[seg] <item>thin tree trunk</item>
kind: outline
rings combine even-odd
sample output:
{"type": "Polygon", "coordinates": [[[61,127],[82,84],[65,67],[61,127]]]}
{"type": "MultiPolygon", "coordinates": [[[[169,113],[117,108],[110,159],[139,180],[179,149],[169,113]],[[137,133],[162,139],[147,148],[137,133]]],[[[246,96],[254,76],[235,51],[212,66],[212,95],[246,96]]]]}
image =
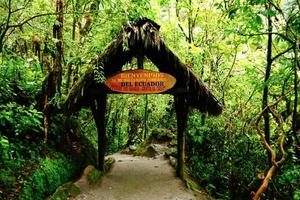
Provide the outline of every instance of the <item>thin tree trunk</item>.
{"type": "MultiPolygon", "coordinates": [[[[192,12],[193,14],[192,7],[192,0],[189,0],[189,6],[188,21],[188,43],[190,44],[192,43],[193,39],[193,31],[192,16],[192,12]]],[[[189,46],[189,50],[191,49],[191,45],[189,46]]]]}
{"type": "Polygon", "coordinates": [[[67,73],[67,77],[65,89],[65,93],[68,94],[70,87],[71,78],[72,74],[72,68],[73,64],[71,61],[70,64],[69,62],[67,66],[68,68],[67,73]]]}
{"type": "MultiPolygon", "coordinates": [[[[56,44],[56,48],[57,50],[53,58],[54,61],[52,70],[50,71],[43,84],[44,89],[43,94],[43,105],[44,119],[47,123],[44,124],[46,130],[50,124],[51,123],[50,118],[51,115],[53,111],[53,107],[48,104],[51,100],[56,94],[57,92],[60,94],[60,90],[62,77],[62,73],[63,51],[63,36],[62,32],[63,28],[63,14],[64,0],[57,0],[56,3],[56,12],[60,13],[57,18],[58,22],[59,20],[59,25],[53,25],[53,37],[57,39],[58,41],[56,44]]],[[[49,133],[45,131],[45,145],[47,145],[47,141],[49,137],[49,133]]]]}
{"type": "MultiPolygon", "coordinates": [[[[268,16],[268,32],[271,34],[268,34],[267,53],[267,63],[265,75],[263,92],[262,103],[262,111],[268,104],[269,88],[269,84],[268,82],[270,77],[272,64],[272,33],[271,35],[272,29],[272,23],[271,16],[268,16]]],[[[266,139],[266,140],[269,144],[270,140],[270,117],[269,112],[265,112],[263,116],[264,120],[264,131],[266,139]]],[[[268,7],[270,6],[266,6],[266,9],[270,8],[268,7]]]]}
{"type": "Polygon", "coordinates": [[[49,118],[48,120],[49,115],[48,110],[49,110],[48,101],[48,97],[46,94],[45,98],[44,111],[44,143],[47,148],[48,137],[49,129],[49,118]]]}
{"type": "Polygon", "coordinates": [[[3,51],[3,40],[4,39],[0,38],[0,53],[4,52],[3,51]]]}
{"type": "Polygon", "coordinates": [[[6,34],[9,29],[9,25],[11,17],[12,11],[12,0],[8,0],[8,13],[5,24],[3,26],[0,32],[0,53],[2,53],[3,52],[4,38],[6,34]]]}
{"type": "MultiPolygon", "coordinates": [[[[69,62],[71,63],[68,63],[67,68],[68,66],[67,73],[67,77],[65,89],[65,93],[69,94],[68,93],[70,88],[71,83],[71,79],[72,73],[73,62],[69,62]]],[[[76,25],[77,21],[75,16],[73,16],[72,29],[72,38],[73,42],[75,42],[76,36],[76,25]]],[[[75,0],[73,0],[72,4],[73,12],[75,12],[77,4],[77,1],[75,0]]]]}
{"type": "Polygon", "coordinates": [[[298,98],[298,75],[297,73],[299,65],[298,58],[298,53],[299,49],[297,45],[295,45],[294,52],[295,56],[295,60],[294,77],[294,104],[293,108],[292,125],[292,129],[294,137],[298,146],[300,145],[300,143],[297,134],[297,120],[298,112],[297,114],[298,98]]]}
{"type": "Polygon", "coordinates": [[[56,3],[56,12],[59,13],[60,13],[57,18],[59,24],[54,24],[53,27],[53,37],[58,40],[56,44],[56,47],[57,51],[54,57],[54,61],[53,72],[54,76],[53,77],[53,82],[56,87],[55,86],[55,90],[60,94],[61,92],[60,88],[62,79],[62,74],[63,52],[64,54],[63,45],[63,28],[64,14],[63,16],[64,8],[64,0],[57,0],[56,3]]]}
{"type": "MultiPolygon", "coordinates": [[[[76,35],[76,25],[77,21],[76,18],[78,18],[73,15],[72,30],[72,40],[75,41],[76,35]]],[[[73,0],[72,6],[73,8],[73,12],[75,13],[77,5],[77,0],[73,0]]]]}

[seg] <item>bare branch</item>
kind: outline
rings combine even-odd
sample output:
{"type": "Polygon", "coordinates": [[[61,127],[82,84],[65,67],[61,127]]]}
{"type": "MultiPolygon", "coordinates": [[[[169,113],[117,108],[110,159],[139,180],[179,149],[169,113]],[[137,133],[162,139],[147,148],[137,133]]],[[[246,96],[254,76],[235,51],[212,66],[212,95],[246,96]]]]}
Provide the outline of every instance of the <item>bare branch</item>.
{"type": "Polygon", "coordinates": [[[30,2],[30,0],[26,1],[28,2],[25,2],[24,6],[12,11],[11,12],[11,13],[15,13],[21,10],[23,10],[27,7],[30,2]]]}
{"type": "MultiPolygon", "coordinates": [[[[276,159],[276,155],[275,151],[273,151],[272,158],[272,166],[268,171],[266,176],[264,179],[262,184],[253,197],[253,200],[257,200],[259,199],[261,194],[268,188],[268,185],[278,166],[278,165],[282,164],[285,160],[285,151],[283,145],[285,137],[282,128],[283,119],[278,115],[269,107],[269,110],[275,119],[280,129],[279,146],[280,144],[281,159],[278,161],[274,160],[276,159]]],[[[269,106],[273,106],[280,102],[281,99],[283,99],[283,98],[279,98],[276,102],[269,106]]]]}
{"type": "Polygon", "coordinates": [[[284,146],[283,147],[285,136],[282,130],[281,129],[280,140],[280,151],[282,155],[282,158],[278,161],[275,163],[278,165],[283,163],[285,159],[285,155],[284,157],[285,153],[284,146]]]}
{"type": "Polygon", "coordinates": [[[272,62],[276,59],[283,55],[294,48],[294,46],[292,46],[288,48],[282,52],[277,54],[277,55],[272,58],[272,62]]]}
{"type": "Polygon", "coordinates": [[[178,24],[178,25],[184,35],[184,36],[186,39],[187,41],[188,39],[188,37],[183,28],[181,24],[180,23],[179,21],[178,24]]]}
{"type": "Polygon", "coordinates": [[[268,171],[265,178],[264,179],[262,184],[257,191],[253,196],[252,199],[255,200],[259,200],[261,195],[268,187],[268,185],[275,172],[279,165],[283,163],[285,159],[285,151],[283,146],[285,137],[282,129],[282,125],[283,121],[282,117],[275,113],[271,108],[278,104],[279,102],[283,100],[286,95],[293,91],[293,87],[285,94],[280,97],[274,102],[265,107],[261,112],[258,117],[255,123],[257,131],[261,138],[263,142],[265,148],[271,155],[271,161],[272,165],[270,169],[268,171]],[[279,144],[280,145],[281,159],[277,161],[276,160],[276,153],[271,147],[266,140],[265,136],[263,132],[259,126],[259,122],[261,121],[263,114],[268,111],[270,111],[280,129],[279,144]]]}
{"type": "Polygon", "coordinates": [[[275,152],[274,151],[269,144],[266,139],[265,135],[261,129],[260,127],[259,129],[259,122],[260,122],[262,117],[265,112],[269,111],[270,105],[268,107],[267,105],[259,115],[255,123],[255,124],[257,131],[261,138],[264,146],[266,150],[270,153],[271,157],[271,160],[274,160],[276,156],[275,152]]]}
{"type": "Polygon", "coordinates": [[[221,88],[222,88],[223,92],[222,93],[222,102],[224,106],[225,104],[225,99],[224,101],[225,96],[225,92],[224,88],[230,76],[234,66],[236,62],[237,54],[237,46],[235,46],[235,52],[234,56],[233,61],[229,70],[229,71],[226,76],[224,80],[224,82],[221,88]]]}
{"type": "Polygon", "coordinates": [[[46,16],[55,15],[62,14],[58,12],[55,13],[44,13],[36,15],[33,16],[27,19],[22,22],[18,23],[20,24],[10,25],[8,26],[9,28],[14,27],[18,27],[22,26],[26,23],[27,23],[32,20],[39,17],[46,16]]]}
{"type": "Polygon", "coordinates": [[[253,33],[249,34],[239,33],[239,35],[244,36],[252,37],[255,36],[259,36],[271,34],[279,36],[285,40],[289,42],[293,45],[295,44],[295,41],[294,41],[283,34],[282,33],[274,32],[264,32],[260,33],[253,33]]]}
{"type": "Polygon", "coordinates": [[[274,165],[272,165],[272,166],[268,171],[266,176],[263,181],[262,185],[260,187],[254,195],[252,199],[254,200],[258,200],[260,199],[260,195],[268,188],[268,185],[272,177],[276,170],[276,166],[274,165]]]}
{"type": "Polygon", "coordinates": [[[9,25],[8,27],[10,28],[14,27],[18,27],[22,26],[32,20],[39,17],[54,15],[65,14],[63,15],[74,14],[83,14],[87,12],[74,12],[70,13],[66,12],[62,13],[60,12],[56,12],[54,13],[44,13],[38,14],[28,18],[29,19],[26,19],[23,21],[17,24],[13,25],[9,25]]]}
{"type": "Polygon", "coordinates": [[[296,53],[300,50],[299,49],[297,45],[300,45],[300,44],[296,44],[294,47],[294,51],[295,57],[294,59],[296,64],[296,66],[300,71],[300,65],[298,57],[298,53],[296,53]]]}
{"type": "Polygon", "coordinates": [[[272,0],[268,0],[268,3],[274,7],[275,9],[276,10],[280,13],[285,21],[286,23],[287,21],[285,17],[283,10],[277,5],[276,6],[272,0]]]}
{"type": "Polygon", "coordinates": [[[0,52],[2,52],[3,45],[3,41],[6,34],[9,28],[9,24],[11,16],[11,0],[8,0],[8,14],[5,24],[7,25],[3,26],[5,25],[1,25],[1,27],[3,30],[4,31],[0,32],[0,52]]]}
{"type": "Polygon", "coordinates": [[[286,24],[286,31],[287,33],[289,28],[289,31],[293,34],[294,38],[297,38],[297,34],[294,32],[293,28],[290,27],[290,21],[292,17],[293,19],[293,15],[291,18],[287,19],[286,18],[286,17],[283,11],[280,7],[281,6],[276,5],[272,0],[268,0],[268,2],[271,6],[275,8],[275,10],[279,12],[282,16],[282,17],[284,20],[286,24]]]}
{"type": "Polygon", "coordinates": [[[11,0],[9,0],[8,3],[8,15],[6,23],[6,29],[8,29],[9,22],[11,17],[12,12],[11,9],[11,0]]]}
{"type": "Polygon", "coordinates": [[[197,7],[196,15],[195,15],[192,25],[193,29],[195,27],[198,16],[200,9],[200,7],[197,7]]]}
{"type": "Polygon", "coordinates": [[[300,11],[299,10],[292,15],[290,15],[286,23],[289,24],[290,22],[296,18],[300,11]]]}
{"type": "Polygon", "coordinates": [[[178,0],[176,0],[176,9],[175,13],[176,11],[176,16],[178,20],[178,25],[180,29],[184,35],[184,37],[187,39],[185,40],[189,40],[189,38],[187,34],[185,32],[180,22],[179,11],[178,7],[177,9],[178,4],[178,0]]]}
{"type": "Polygon", "coordinates": [[[298,7],[299,11],[300,9],[300,1],[298,0],[296,0],[298,7]]]}
{"type": "Polygon", "coordinates": [[[276,120],[276,122],[278,125],[280,129],[279,143],[280,151],[282,156],[280,160],[276,162],[276,165],[278,165],[284,162],[285,158],[285,151],[283,145],[285,137],[284,132],[282,129],[283,120],[282,117],[275,113],[276,112],[272,109],[270,109],[270,111],[272,115],[276,120]]]}

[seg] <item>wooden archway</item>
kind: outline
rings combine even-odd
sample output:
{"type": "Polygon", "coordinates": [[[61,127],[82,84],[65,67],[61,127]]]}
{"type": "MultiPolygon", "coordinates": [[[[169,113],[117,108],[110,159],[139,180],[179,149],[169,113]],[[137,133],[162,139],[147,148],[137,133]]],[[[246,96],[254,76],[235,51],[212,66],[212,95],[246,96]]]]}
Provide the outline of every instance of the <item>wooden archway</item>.
{"type": "Polygon", "coordinates": [[[183,64],[177,56],[167,47],[159,33],[160,26],[154,22],[146,18],[142,18],[135,22],[131,22],[120,31],[119,35],[115,38],[105,50],[103,54],[98,57],[94,62],[94,66],[88,69],[86,72],[71,90],[65,103],[65,110],[70,113],[77,112],[83,107],[88,107],[92,110],[98,131],[98,168],[104,171],[104,165],[105,147],[106,143],[105,138],[105,126],[104,122],[105,118],[106,99],[108,93],[116,93],[108,88],[104,83],[97,81],[97,77],[103,73],[105,77],[109,77],[121,71],[124,64],[131,61],[133,57],[137,57],[139,67],[141,59],[145,56],[157,66],[160,72],[165,72],[175,77],[177,81],[174,87],[164,92],[165,93],[174,95],[178,129],[177,133],[178,141],[178,160],[177,175],[183,179],[183,173],[185,145],[185,136],[187,125],[188,107],[195,108],[202,112],[217,116],[222,113],[222,107],[215,97],[200,79],[198,79],[190,69],[183,64]]]}

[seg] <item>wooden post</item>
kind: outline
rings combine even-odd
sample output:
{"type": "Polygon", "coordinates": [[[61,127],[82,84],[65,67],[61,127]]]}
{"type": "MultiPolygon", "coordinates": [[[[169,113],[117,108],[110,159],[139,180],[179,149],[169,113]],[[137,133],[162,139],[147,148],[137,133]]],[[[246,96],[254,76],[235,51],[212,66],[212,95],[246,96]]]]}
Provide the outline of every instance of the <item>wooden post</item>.
{"type": "Polygon", "coordinates": [[[185,139],[187,124],[188,108],[188,104],[187,100],[184,96],[180,95],[175,95],[177,96],[174,96],[175,101],[175,105],[177,121],[177,176],[181,178],[183,181],[184,177],[184,172],[185,152],[185,139]]]}
{"type": "Polygon", "coordinates": [[[94,101],[91,106],[92,111],[97,128],[98,134],[98,163],[97,167],[100,171],[104,172],[105,170],[105,158],[106,142],[106,138],[105,121],[106,105],[107,99],[107,95],[105,94],[106,95],[102,95],[96,99],[94,101]]]}

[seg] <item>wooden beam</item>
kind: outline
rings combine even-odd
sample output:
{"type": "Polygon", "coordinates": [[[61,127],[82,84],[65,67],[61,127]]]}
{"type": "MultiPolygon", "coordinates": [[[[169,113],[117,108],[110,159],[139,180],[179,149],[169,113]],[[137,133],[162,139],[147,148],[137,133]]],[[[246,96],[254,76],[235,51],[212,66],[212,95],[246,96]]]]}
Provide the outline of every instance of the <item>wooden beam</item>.
{"type": "Polygon", "coordinates": [[[184,166],[185,160],[185,138],[187,127],[188,107],[188,101],[186,97],[182,95],[176,95],[174,96],[177,122],[177,176],[181,178],[183,181],[184,177],[184,170],[185,164],[184,166]]]}
{"type": "Polygon", "coordinates": [[[98,163],[97,167],[100,171],[104,172],[105,170],[105,161],[106,141],[106,136],[105,117],[106,109],[107,95],[105,94],[100,96],[99,96],[96,98],[95,99],[91,106],[91,108],[94,118],[97,127],[98,135],[98,163]]]}

